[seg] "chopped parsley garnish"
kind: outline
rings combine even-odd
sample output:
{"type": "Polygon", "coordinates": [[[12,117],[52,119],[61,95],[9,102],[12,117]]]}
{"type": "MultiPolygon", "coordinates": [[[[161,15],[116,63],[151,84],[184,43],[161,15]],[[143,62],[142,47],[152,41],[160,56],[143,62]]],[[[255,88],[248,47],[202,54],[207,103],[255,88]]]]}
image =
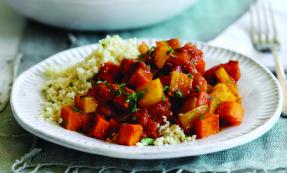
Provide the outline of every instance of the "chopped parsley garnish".
{"type": "Polygon", "coordinates": [[[179,90],[177,90],[175,94],[176,97],[181,97],[179,98],[183,97],[183,95],[181,91],[179,90]]]}
{"type": "Polygon", "coordinates": [[[139,56],[139,60],[145,62],[145,55],[144,54],[140,54],[139,56]]]}
{"type": "Polygon", "coordinates": [[[126,102],[130,103],[129,104],[131,113],[133,113],[137,111],[137,102],[143,97],[144,93],[145,92],[140,91],[142,92],[135,92],[128,94],[127,95],[126,102]]]}
{"type": "Polygon", "coordinates": [[[193,75],[189,73],[187,74],[189,78],[193,78],[193,75]]]}
{"type": "Polygon", "coordinates": [[[79,110],[78,108],[74,106],[73,109],[74,112],[80,112],[80,108],[79,110]]]}
{"type": "Polygon", "coordinates": [[[169,55],[174,53],[174,49],[172,47],[168,46],[168,50],[167,50],[166,54],[169,55]]]}
{"type": "Polygon", "coordinates": [[[163,91],[165,92],[169,90],[169,85],[168,87],[167,85],[163,87],[163,91]]]}
{"type": "Polygon", "coordinates": [[[200,86],[197,85],[194,90],[197,94],[198,93],[200,92],[200,86]]]}
{"type": "Polygon", "coordinates": [[[152,46],[148,52],[147,53],[148,55],[153,56],[153,55],[155,51],[155,46],[152,46]]]}
{"type": "Polygon", "coordinates": [[[201,120],[205,119],[205,116],[204,115],[200,115],[199,118],[201,120]]]}
{"type": "Polygon", "coordinates": [[[166,98],[166,97],[163,93],[162,98],[162,102],[165,102],[166,98]]]}
{"type": "Polygon", "coordinates": [[[115,90],[115,95],[118,96],[122,95],[122,87],[126,86],[126,83],[121,83],[123,84],[118,84],[117,87],[118,87],[116,91],[115,90]]]}
{"type": "Polygon", "coordinates": [[[152,145],[154,143],[155,139],[146,137],[144,138],[142,138],[140,142],[144,144],[145,145],[152,145]]]}

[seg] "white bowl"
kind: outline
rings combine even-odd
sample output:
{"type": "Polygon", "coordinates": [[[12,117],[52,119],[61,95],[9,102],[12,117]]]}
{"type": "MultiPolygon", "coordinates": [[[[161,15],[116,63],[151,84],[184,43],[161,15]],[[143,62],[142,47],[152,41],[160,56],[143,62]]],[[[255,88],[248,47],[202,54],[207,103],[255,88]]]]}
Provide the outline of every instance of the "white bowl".
{"type": "Polygon", "coordinates": [[[11,5],[14,9],[23,15],[39,22],[63,28],[82,30],[116,30],[136,28],[151,25],[172,17],[189,8],[196,0],[181,0],[177,1],[173,0],[7,0],[7,3],[11,5]]]}

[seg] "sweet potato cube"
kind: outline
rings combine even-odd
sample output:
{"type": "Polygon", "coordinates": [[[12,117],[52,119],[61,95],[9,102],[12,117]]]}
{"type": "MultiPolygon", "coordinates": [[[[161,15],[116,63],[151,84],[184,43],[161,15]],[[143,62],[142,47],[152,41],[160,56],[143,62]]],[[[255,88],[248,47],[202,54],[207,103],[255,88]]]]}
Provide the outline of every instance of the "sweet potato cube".
{"type": "Polygon", "coordinates": [[[242,105],[236,102],[222,102],[218,108],[218,111],[220,119],[221,120],[231,126],[238,125],[242,122],[243,117],[244,113],[244,109],[243,109],[242,105]]]}
{"type": "Polygon", "coordinates": [[[137,144],[135,143],[139,142],[143,134],[143,129],[142,125],[138,124],[122,124],[120,128],[118,142],[119,144],[131,146],[137,144]]]}
{"type": "Polygon", "coordinates": [[[222,67],[215,71],[215,73],[216,77],[219,82],[224,83],[233,94],[238,97],[239,95],[238,87],[237,86],[233,79],[231,78],[223,67],[222,67]]]}
{"type": "Polygon", "coordinates": [[[172,39],[171,39],[166,42],[174,49],[176,49],[180,47],[180,43],[179,39],[176,38],[172,39]]]}
{"type": "Polygon", "coordinates": [[[100,139],[105,139],[107,134],[109,130],[110,124],[107,120],[100,115],[97,115],[94,120],[94,126],[92,128],[89,133],[89,136],[94,137],[100,139]]]}
{"type": "Polygon", "coordinates": [[[232,101],[236,101],[237,99],[237,98],[228,88],[224,83],[218,83],[217,85],[213,87],[213,92],[212,90],[211,96],[215,97],[216,98],[221,102],[232,101]]]}
{"type": "Polygon", "coordinates": [[[98,105],[97,101],[94,97],[88,96],[84,96],[79,95],[75,96],[75,105],[85,113],[89,113],[96,112],[97,106],[98,105]]]}
{"type": "Polygon", "coordinates": [[[61,110],[61,116],[63,119],[63,126],[68,130],[77,131],[81,129],[82,125],[82,119],[83,117],[81,113],[75,110],[77,109],[73,107],[75,106],[63,106],[61,110]]]}
{"type": "Polygon", "coordinates": [[[170,54],[169,53],[171,47],[165,42],[161,41],[162,42],[156,42],[155,54],[154,58],[154,62],[158,68],[162,68],[165,64],[165,63],[169,57],[170,54]]]}
{"type": "Polygon", "coordinates": [[[129,84],[135,87],[136,88],[138,88],[146,84],[150,81],[151,81],[153,76],[152,73],[148,72],[141,68],[139,68],[139,69],[135,71],[133,75],[131,77],[129,81],[129,84]]]}
{"type": "Polygon", "coordinates": [[[198,138],[203,138],[219,132],[219,116],[218,114],[214,114],[208,113],[203,115],[202,115],[198,117],[195,123],[195,131],[198,138]]]}
{"type": "Polygon", "coordinates": [[[156,79],[151,81],[142,87],[137,90],[140,91],[144,93],[144,94],[143,98],[139,101],[140,106],[144,106],[143,107],[152,105],[162,100],[163,94],[163,87],[161,83],[159,78],[156,79]]]}
{"type": "Polygon", "coordinates": [[[223,66],[224,68],[231,78],[233,78],[236,83],[239,79],[240,79],[241,75],[239,64],[239,61],[231,60],[227,63],[223,64],[223,66]]]}
{"type": "Polygon", "coordinates": [[[186,74],[177,71],[173,71],[172,73],[170,85],[170,90],[173,92],[177,92],[178,90],[185,96],[189,93],[192,87],[192,85],[193,79],[186,74]]]}
{"type": "Polygon", "coordinates": [[[208,105],[203,105],[201,106],[200,106],[191,110],[192,111],[186,112],[188,113],[179,114],[179,121],[181,126],[184,130],[186,132],[190,132],[192,129],[193,131],[195,120],[196,122],[196,118],[201,115],[206,113],[208,110],[208,105]]]}

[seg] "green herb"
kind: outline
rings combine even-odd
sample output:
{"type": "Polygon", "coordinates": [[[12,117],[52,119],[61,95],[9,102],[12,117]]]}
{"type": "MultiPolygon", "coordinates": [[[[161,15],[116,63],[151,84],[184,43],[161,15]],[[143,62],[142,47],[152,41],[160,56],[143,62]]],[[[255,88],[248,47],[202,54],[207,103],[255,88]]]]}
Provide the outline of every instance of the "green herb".
{"type": "Polygon", "coordinates": [[[148,55],[153,56],[153,55],[155,51],[155,47],[153,45],[147,53],[148,55]]]}
{"type": "Polygon", "coordinates": [[[103,43],[101,44],[104,49],[105,47],[107,46],[103,43]]]}
{"type": "Polygon", "coordinates": [[[74,106],[73,109],[74,112],[80,112],[80,108],[79,110],[78,108],[74,106]]]}
{"type": "Polygon", "coordinates": [[[169,90],[169,85],[168,87],[167,85],[163,87],[163,91],[165,92],[169,90]]]}
{"type": "Polygon", "coordinates": [[[146,137],[147,138],[142,138],[140,142],[144,144],[145,145],[150,145],[154,144],[155,139],[146,137]]]}
{"type": "Polygon", "coordinates": [[[51,88],[52,86],[52,84],[49,84],[48,87],[51,88]]]}
{"type": "Polygon", "coordinates": [[[162,98],[162,102],[165,102],[166,98],[166,97],[163,93],[162,98]]]}
{"type": "Polygon", "coordinates": [[[176,97],[181,97],[179,98],[183,97],[183,96],[182,92],[178,89],[175,94],[176,97]]]}
{"type": "Polygon", "coordinates": [[[167,50],[166,54],[169,55],[174,53],[174,49],[170,46],[168,46],[168,50],[167,50]]]}
{"type": "Polygon", "coordinates": [[[201,120],[205,119],[205,116],[204,115],[200,115],[199,118],[201,120]]]}
{"type": "Polygon", "coordinates": [[[118,86],[117,90],[115,91],[115,95],[118,96],[122,95],[122,87],[126,86],[126,83],[124,83],[116,85],[118,86]]]}
{"type": "Polygon", "coordinates": [[[193,78],[193,75],[189,73],[187,74],[189,78],[193,78]]]}
{"type": "Polygon", "coordinates": [[[197,94],[198,93],[200,92],[200,86],[197,85],[194,90],[197,94]]]}
{"type": "Polygon", "coordinates": [[[73,83],[71,81],[69,84],[70,87],[73,87],[73,83]]]}
{"type": "Polygon", "coordinates": [[[144,54],[140,54],[139,56],[139,60],[144,62],[145,60],[145,55],[144,54]]]}
{"type": "Polygon", "coordinates": [[[144,93],[143,91],[139,92],[134,92],[130,94],[127,94],[127,97],[126,102],[130,103],[129,104],[131,113],[133,113],[137,111],[137,102],[143,97],[144,93]]]}

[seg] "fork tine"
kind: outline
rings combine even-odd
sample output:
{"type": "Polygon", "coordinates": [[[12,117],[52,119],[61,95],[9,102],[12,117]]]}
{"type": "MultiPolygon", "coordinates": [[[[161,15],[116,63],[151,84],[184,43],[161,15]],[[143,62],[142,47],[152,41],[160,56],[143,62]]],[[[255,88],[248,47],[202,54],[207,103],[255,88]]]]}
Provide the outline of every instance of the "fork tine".
{"type": "Polygon", "coordinates": [[[268,12],[269,12],[267,7],[265,2],[264,4],[263,2],[262,7],[263,14],[265,29],[265,33],[266,41],[269,41],[270,37],[271,39],[271,35],[270,31],[271,33],[269,26],[269,22],[268,18],[270,18],[268,14],[268,12]]]}
{"type": "Polygon", "coordinates": [[[274,34],[273,37],[275,38],[273,38],[275,43],[279,43],[277,31],[276,26],[274,15],[273,9],[271,4],[269,0],[268,2],[268,11],[270,15],[270,18],[272,26],[273,34],[274,34]]]}
{"type": "Polygon", "coordinates": [[[258,35],[255,28],[256,22],[254,12],[255,5],[253,3],[250,8],[250,13],[249,11],[250,15],[250,17],[251,21],[250,19],[251,29],[251,37],[253,44],[255,41],[256,43],[258,39],[258,35]]]}

